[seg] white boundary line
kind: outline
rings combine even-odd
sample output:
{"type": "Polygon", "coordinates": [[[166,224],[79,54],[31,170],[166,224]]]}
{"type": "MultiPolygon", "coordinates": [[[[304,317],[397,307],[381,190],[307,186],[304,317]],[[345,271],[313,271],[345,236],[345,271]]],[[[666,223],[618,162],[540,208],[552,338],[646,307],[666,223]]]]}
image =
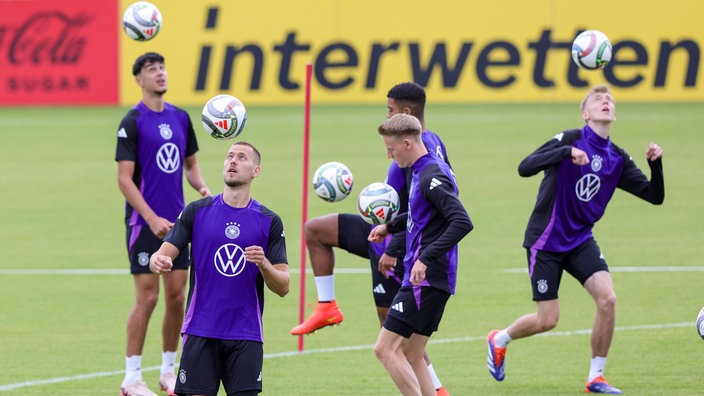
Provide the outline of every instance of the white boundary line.
{"type": "MultiPolygon", "coordinates": [[[[129,271],[126,269],[0,269],[0,275],[128,275],[129,271]]],[[[680,266],[630,267],[620,267],[616,266],[608,268],[610,272],[644,273],[647,272],[704,272],[704,266],[680,266]]],[[[368,267],[366,268],[335,268],[335,274],[368,274],[372,270],[368,267]]],[[[500,270],[503,273],[527,273],[527,268],[512,268],[500,270]]],[[[300,273],[300,268],[289,268],[290,274],[296,274],[300,273]]],[[[312,268],[308,273],[312,273],[312,268]]]]}
{"type": "MultiPolygon", "coordinates": [[[[0,269],[0,275],[129,275],[129,271],[126,269],[0,269]]],[[[366,268],[341,268],[335,269],[335,274],[369,274],[372,268],[368,267],[366,268]]],[[[289,271],[292,274],[296,274],[300,273],[300,268],[290,268],[289,271]]],[[[308,272],[312,275],[312,268],[308,272]]]]}
{"type": "MultiPolygon", "coordinates": [[[[674,266],[634,267],[621,267],[616,266],[608,268],[610,272],[629,272],[633,273],[640,272],[704,272],[704,267],[700,266],[674,266]]],[[[513,268],[509,269],[500,270],[504,273],[528,273],[527,268],[513,268]]]]}
{"type": "MultiPolygon", "coordinates": [[[[122,375],[124,370],[117,371],[99,372],[73,376],[59,377],[40,380],[25,381],[11,384],[0,385],[0,392],[9,391],[24,388],[43,385],[83,380],[95,378],[122,375]]],[[[305,350],[302,352],[295,351],[267,354],[264,355],[264,359],[284,358],[305,355],[351,351],[369,350],[373,350],[374,345],[368,344],[366,345],[361,345],[331,348],[305,350]]],[[[617,327],[616,332],[628,331],[651,330],[658,330],[670,328],[678,328],[694,326],[694,322],[680,322],[682,323],[659,324],[652,324],[617,327]]],[[[429,340],[429,344],[444,344],[464,342],[486,341],[486,336],[479,337],[466,337],[429,340]]],[[[587,335],[591,333],[590,329],[566,331],[555,331],[536,335],[539,336],[550,337],[559,336],[564,336],[587,335]]],[[[155,367],[142,368],[142,372],[159,370],[161,366],[153,366],[155,367]]]]}

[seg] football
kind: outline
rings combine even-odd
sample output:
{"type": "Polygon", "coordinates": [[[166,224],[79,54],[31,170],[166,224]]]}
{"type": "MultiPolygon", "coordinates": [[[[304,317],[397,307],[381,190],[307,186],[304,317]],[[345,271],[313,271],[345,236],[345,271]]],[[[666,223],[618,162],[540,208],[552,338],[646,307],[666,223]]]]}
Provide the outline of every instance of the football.
{"type": "Polygon", "coordinates": [[[704,338],[704,308],[702,308],[699,313],[696,320],[696,328],[699,335],[703,340],[704,338]]]}
{"type": "Polygon", "coordinates": [[[245,126],[247,119],[246,108],[240,100],[230,95],[216,95],[206,103],[202,111],[202,123],[205,130],[211,137],[220,140],[226,140],[235,138],[241,134],[245,126]]]}
{"type": "Polygon", "coordinates": [[[319,167],[314,174],[312,180],[314,190],[317,196],[326,201],[331,202],[341,201],[349,195],[353,186],[353,175],[347,166],[339,162],[327,162],[319,167]]]}
{"type": "Polygon", "coordinates": [[[394,188],[385,183],[375,182],[365,187],[360,193],[358,199],[358,209],[361,216],[366,222],[375,225],[385,224],[393,220],[398,213],[400,203],[398,194],[394,188]]]}
{"type": "Polygon", "coordinates": [[[143,1],[139,1],[128,6],[123,15],[122,24],[127,36],[136,41],[148,41],[155,37],[159,32],[162,26],[162,16],[158,8],[149,2],[143,1]]]}
{"type": "Polygon", "coordinates": [[[580,67],[592,70],[605,67],[610,62],[612,55],[612,46],[607,36],[602,32],[595,30],[588,30],[581,33],[574,39],[571,52],[574,62],[580,67]]]}

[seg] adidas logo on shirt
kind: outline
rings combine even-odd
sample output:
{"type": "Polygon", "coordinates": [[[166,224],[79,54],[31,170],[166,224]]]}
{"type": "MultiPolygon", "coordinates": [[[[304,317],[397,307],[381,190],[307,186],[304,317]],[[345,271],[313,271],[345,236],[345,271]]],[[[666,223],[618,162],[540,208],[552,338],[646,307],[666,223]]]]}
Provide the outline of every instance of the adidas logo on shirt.
{"type": "Polygon", "coordinates": [[[441,182],[435,178],[432,178],[430,185],[429,191],[436,187],[441,185],[443,183],[441,182]]]}
{"type": "Polygon", "coordinates": [[[386,292],[382,284],[378,284],[373,290],[373,293],[378,294],[386,294],[386,292]]]}
{"type": "Polygon", "coordinates": [[[403,307],[403,302],[399,302],[397,303],[392,305],[391,308],[392,309],[402,313],[404,312],[403,307]]]}
{"type": "Polygon", "coordinates": [[[127,138],[127,134],[125,129],[124,128],[120,128],[117,133],[117,137],[120,138],[127,138]]]}

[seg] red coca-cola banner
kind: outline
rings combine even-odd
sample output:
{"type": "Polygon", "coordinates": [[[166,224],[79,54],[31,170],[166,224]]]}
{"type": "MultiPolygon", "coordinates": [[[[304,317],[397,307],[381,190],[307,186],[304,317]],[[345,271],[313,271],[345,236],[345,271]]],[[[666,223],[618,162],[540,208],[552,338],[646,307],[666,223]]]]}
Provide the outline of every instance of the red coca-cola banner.
{"type": "Polygon", "coordinates": [[[63,104],[116,104],[118,100],[118,44],[119,20],[117,14],[117,0],[26,0],[16,1],[0,0],[0,105],[63,104]]]}

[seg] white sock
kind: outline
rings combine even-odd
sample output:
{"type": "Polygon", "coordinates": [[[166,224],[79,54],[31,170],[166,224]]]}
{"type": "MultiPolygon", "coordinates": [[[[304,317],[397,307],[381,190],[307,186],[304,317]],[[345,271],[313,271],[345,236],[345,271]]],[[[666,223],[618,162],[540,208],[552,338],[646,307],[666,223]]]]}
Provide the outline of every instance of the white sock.
{"type": "Polygon", "coordinates": [[[591,362],[589,375],[588,378],[588,382],[590,382],[599,376],[603,375],[603,371],[606,363],[607,357],[601,357],[597,356],[592,358],[591,362]]]}
{"type": "Polygon", "coordinates": [[[169,352],[171,351],[162,352],[162,358],[161,375],[167,374],[169,373],[173,374],[174,372],[177,351],[169,352]]]}
{"type": "Polygon", "coordinates": [[[427,366],[428,370],[432,379],[434,387],[436,390],[442,387],[442,385],[434,370],[432,363],[428,365],[427,366]]]}
{"type": "Polygon", "coordinates": [[[141,355],[134,355],[125,358],[126,366],[124,379],[122,384],[128,385],[140,380],[142,380],[141,366],[141,362],[142,358],[141,355]]]}
{"type": "Polygon", "coordinates": [[[500,330],[494,337],[494,343],[496,347],[504,348],[513,340],[509,334],[508,334],[506,329],[502,330],[500,330]]]}
{"type": "Polygon", "coordinates": [[[334,279],[334,275],[327,275],[325,276],[316,276],[314,277],[317,289],[318,297],[318,301],[325,301],[327,302],[335,300],[334,279]]]}

